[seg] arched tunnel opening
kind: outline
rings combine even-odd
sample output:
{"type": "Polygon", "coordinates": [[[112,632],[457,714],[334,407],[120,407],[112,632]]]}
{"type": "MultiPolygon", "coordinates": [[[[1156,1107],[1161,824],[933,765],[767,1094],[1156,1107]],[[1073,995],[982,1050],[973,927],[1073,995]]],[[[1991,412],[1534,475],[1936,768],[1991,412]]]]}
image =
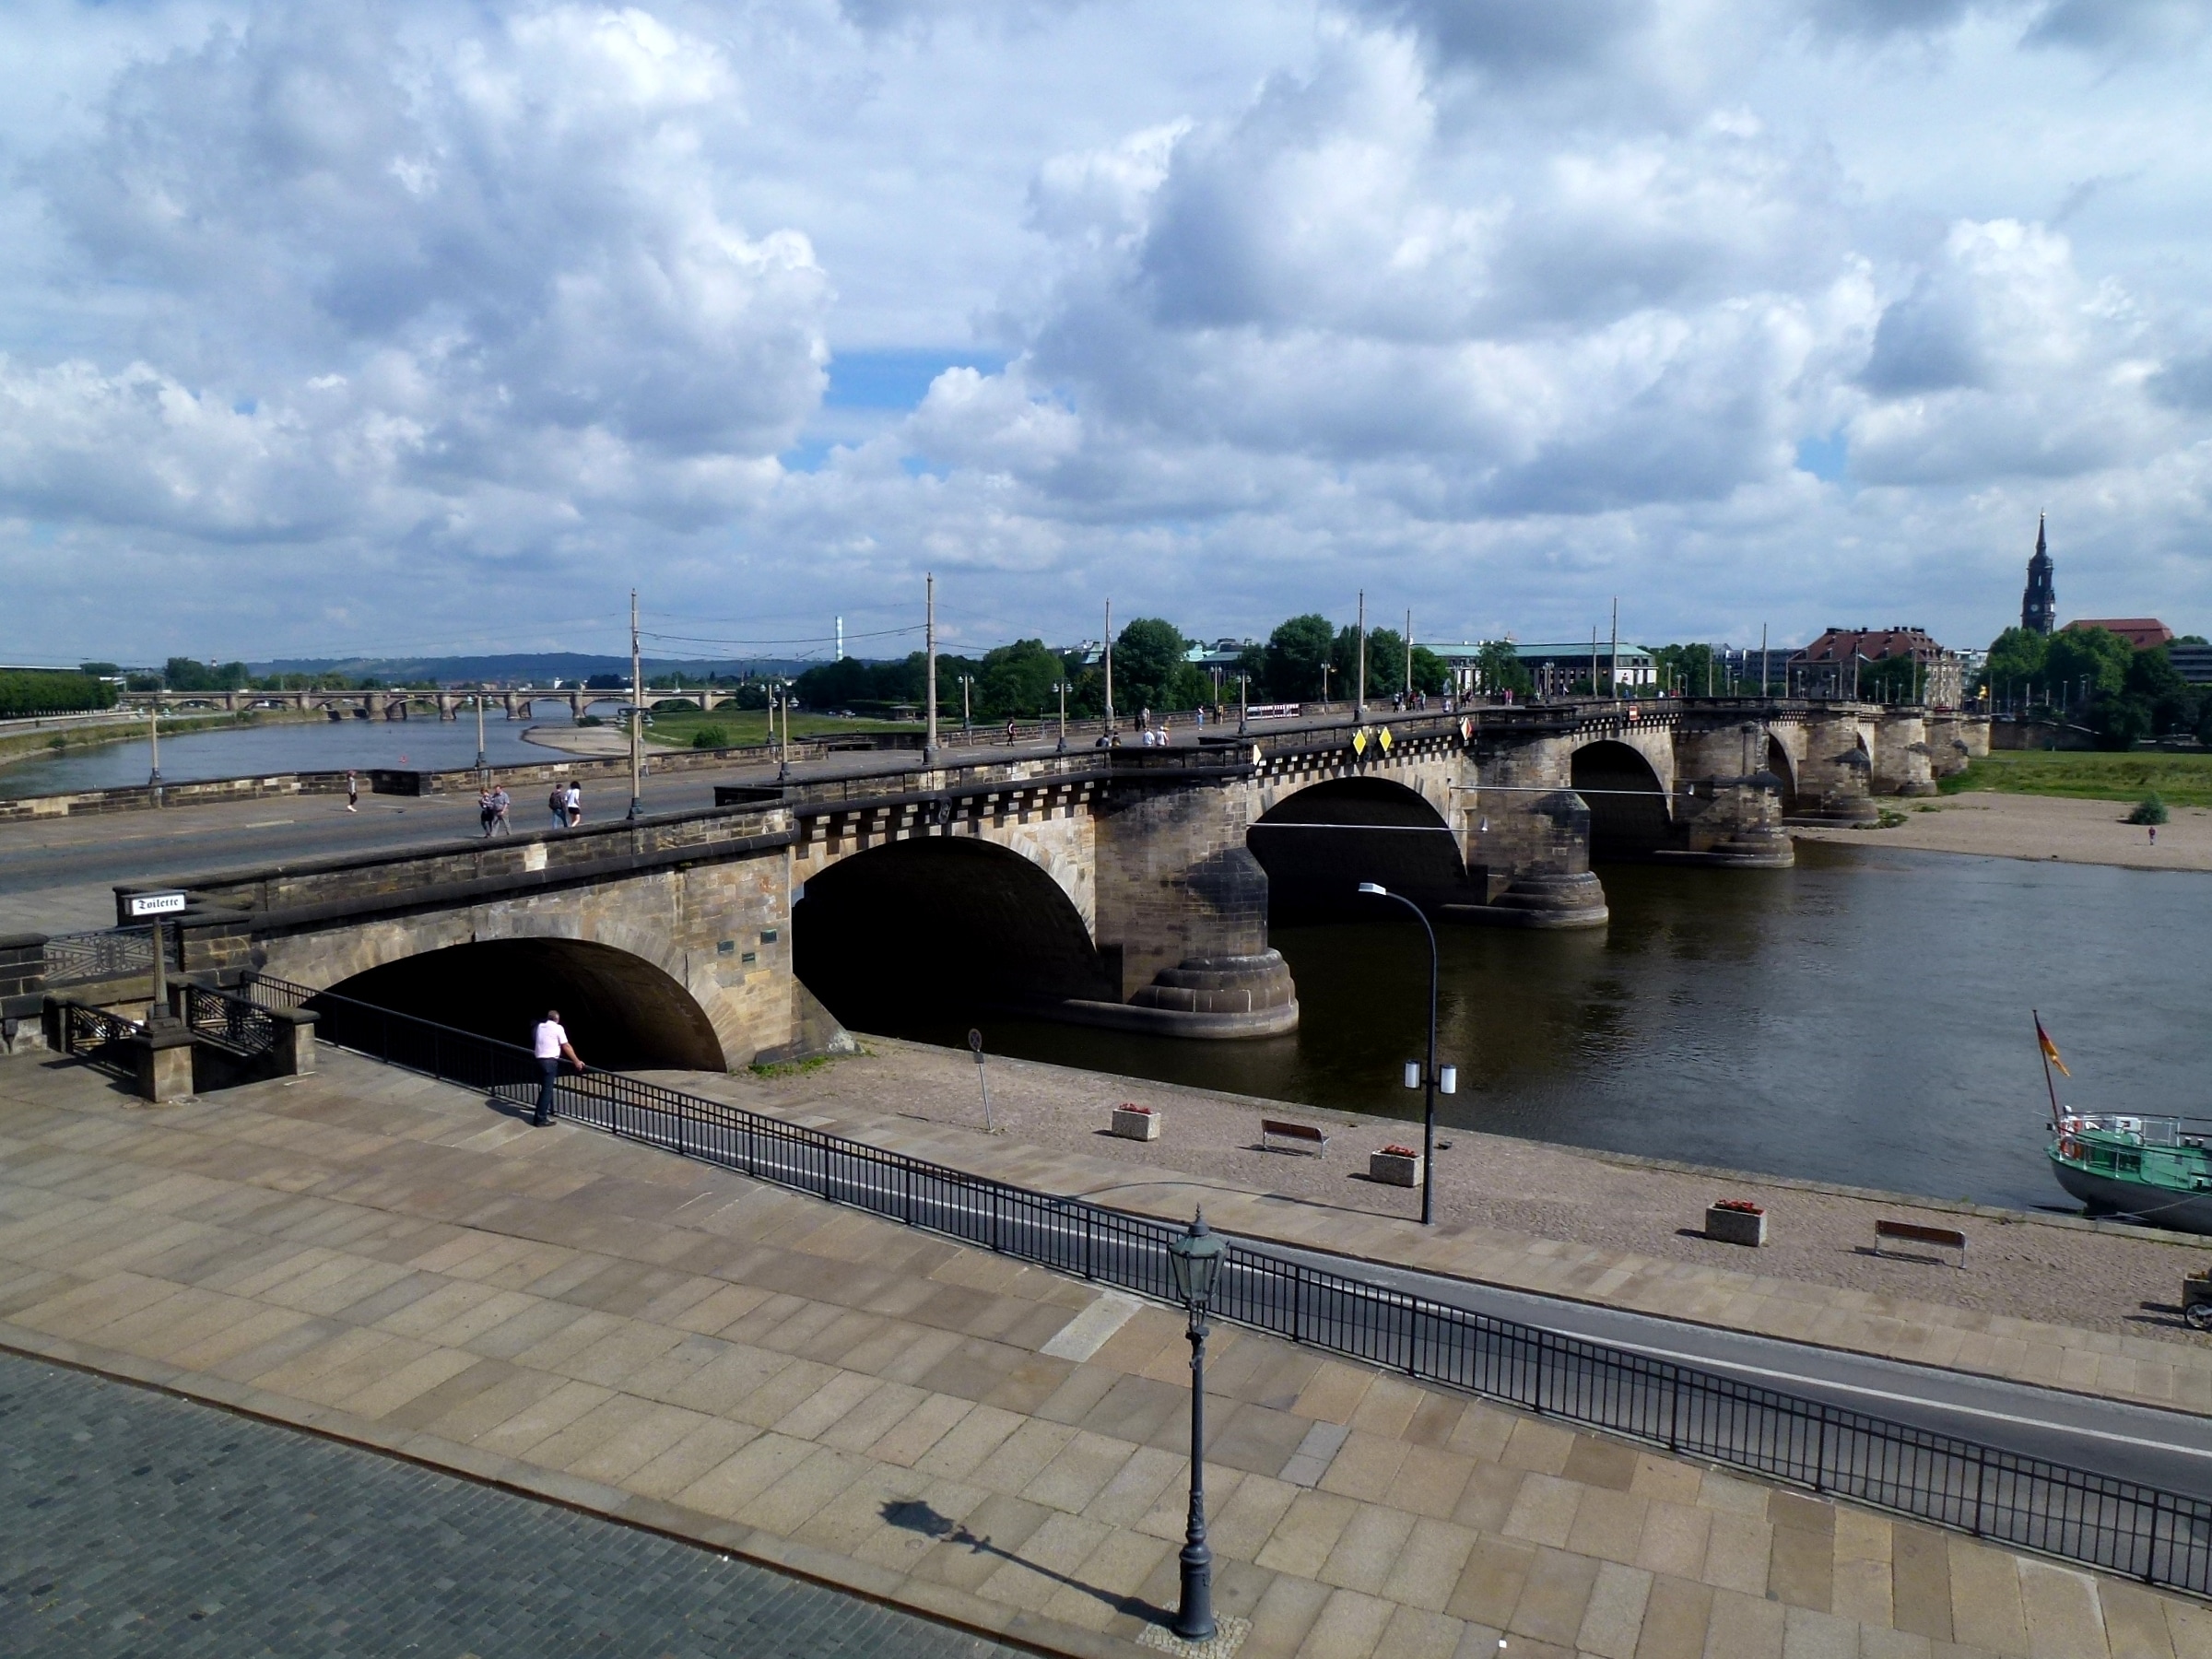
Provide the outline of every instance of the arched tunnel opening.
{"type": "Polygon", "coordinates": [[[890,842],[850,856],[807,880],[793,912],[794,964],[799,981],[847,1028],[892,1034],[921,1034],[982,1009],[1045,1012],[1068,998],[1120,1002],[1122,991],[1075,906],[1055,882],[1028,857],[991,842],[956,835],[890,842]]]}
{"type": "Polygon", "coordinates": [[[1469,877],[1456,838],[1429,800],[1406,786],[1379,778],[1355,777],[1324,781],[1291,795],[1263,815],[1247,832],[1246,844],[1268,876],[1270,923],[1293,924],[1313,920],[1369,918],[1372,903],[1357,896],[1359,883],[1373,881],[1426,905],[1481,900],[1480,892],[1470,893],[1469,877]]]}
{"type": "Polygon", "coordinates": [[[1577,749],[1571,759],[1571,787],[1583,797],[1591,812],[1591,854],[1594,859],[1645,858],[1667,842],[1671,829],[1666,792],[1647,759],[1629,745],[1606,739],[1577,749]]]}
{"type": "MultiPolygon", "coordinates": [[[[726,1060],[707,1015],[685,987],[656,966],[630,953],[594,942],[555,938],[478,941],[387,962],[330,987],[329,994],[527,1048],[536,1023],[550,1009],[558,1009],[578,1055],[591,1067],[616,1070],[659,1068],[724,1071],[726,1060]]],[[[375,1016],[320,996],[307,1005],[319,1012],[321,1030],[334,1041],[347,1043],[349,1026],[375,1016]]]]}

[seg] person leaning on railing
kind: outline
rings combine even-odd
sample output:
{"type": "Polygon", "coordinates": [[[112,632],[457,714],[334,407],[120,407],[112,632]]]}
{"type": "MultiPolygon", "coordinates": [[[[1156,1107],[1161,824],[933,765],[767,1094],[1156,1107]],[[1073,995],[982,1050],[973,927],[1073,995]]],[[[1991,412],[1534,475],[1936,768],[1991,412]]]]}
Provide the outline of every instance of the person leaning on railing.
{"type": "Polygon", "coordinates": [[[540,1067],[541,1086],[533,1122],[534,1125],[544,1126],[551,1121],[555,1085],[564,1058],[581,1073],[586,1069],[570,1041],[557,1009],[549,1009],[545,1018],[534,1030],[534,1053],[540,1067]]]}

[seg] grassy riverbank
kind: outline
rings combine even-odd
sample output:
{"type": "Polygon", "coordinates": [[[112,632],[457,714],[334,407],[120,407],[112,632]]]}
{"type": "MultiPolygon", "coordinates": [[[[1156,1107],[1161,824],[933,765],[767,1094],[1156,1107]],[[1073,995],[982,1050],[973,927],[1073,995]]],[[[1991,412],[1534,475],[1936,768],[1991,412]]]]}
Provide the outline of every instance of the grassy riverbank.
{"type": "Polygon", "coordinates": [[[1966,771],[1941,781],[1940,791],[1947,795],[1977,791],[2134,802],[2154,790],[2171,806],[2212,806],[2212,754],[2152,752],[2116,753],[2053,751],[2003,751],[1972,761],[1966,771]]]}
{"type": "MultiPolygon", "coordinates": [[[[646,734],[649,743],[662,747],[690,747],[698,732],[708,727],[720,728],[729,745],[760,744],[770,741],[767,711],[732,709],[725,706],[709,712],[695,711],[656,711],[646,734]]],[[[793,739],[829,733],[915,730],[912,723],[845,718],[806,712],[794,712],[788,725],[793,739]]]]}

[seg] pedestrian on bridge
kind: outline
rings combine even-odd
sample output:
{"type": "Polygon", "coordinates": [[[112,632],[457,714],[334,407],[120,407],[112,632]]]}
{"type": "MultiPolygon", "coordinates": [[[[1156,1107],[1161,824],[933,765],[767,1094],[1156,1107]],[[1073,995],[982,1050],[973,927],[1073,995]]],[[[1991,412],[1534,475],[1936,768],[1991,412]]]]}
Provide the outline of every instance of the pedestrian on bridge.
{"type": "Polygon", "coordinates": [[[494,812],[490,790],[488,786],[480,789],[478,806],[481,835],[483,839],[490,839],[494,818],[494,812]]]}
{"type": "Polygon", "coordinates": [[[512,837],[512,830],[510,815],[512,798],[503,785],[495,785],[490,797],[492,818],[490,833],[504,832],[512,837]]]}
{"type": "Polygon", "coordinates": [[[568,785],[565,799],[566,822],[569,828],[580,827],[583,813],[581,783],[571,778],[568,785]]]}
{"type": "Polygon", "coordinates": [[[353,813],[358,811],[359,790],[358,776],[353,771],[347,772],[347,811],[353,813]]]}
{"type": "Polygon", "coordinates": [[[549,1009],[534,1031],[534,1052],[540,1069],[541,1085],[533,1123],[535,1126],[544,1126],[551,1122],[555,1086],[564,1059],[581,1073],[586,1069],[571,1043],[557,1009],[549,1009]]]}

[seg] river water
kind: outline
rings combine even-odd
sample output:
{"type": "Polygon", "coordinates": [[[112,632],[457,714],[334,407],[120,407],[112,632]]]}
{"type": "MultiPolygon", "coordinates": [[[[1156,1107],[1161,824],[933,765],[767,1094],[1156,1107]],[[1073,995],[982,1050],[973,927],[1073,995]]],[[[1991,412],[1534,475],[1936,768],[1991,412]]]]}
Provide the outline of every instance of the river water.
{"type": "MultiPolygon", "coordinates": [[[[477,753],[474,712],[465,710],[458,721],[441,722],[421,712],[405,721],[347,719],[219,725],[211,729],[164,731],[159,744],[163,779],[171,782],[303,771],[377,768],[440,770],[473,767],[477,753]]],[[[151,745],[143,737],[129,742],[65,751],[0,767],[0,799],[144,784],[150,771],[151,745]]],[[[529,721],[507,719],[502,709],[487,711],[484,751],[492,764],[521,764],[559,759],[562,751],[522,740],[529,721]]],[[[537,705],[537,723],[570,723],[568,705],[547,701],[537,705]]]]}
{"type": "MultiPolygon", "coordinates": [[[[2193,1114],[2206,1111],[2212,1031],[2204,1011],[2212,962],[2212,877],[1801,842],[1794,869],[1761,872],[1620,865],[1601,867],[1613,919],[1602,932],[1547,934],[1467,927],[1441,928],[1440,1056],[1460,1065],[1460,1094],[1439,1103],[1442,1124],[1593,1147],[2018,1207],[2069,1206],[2041,1154],[2049,1108],[2030,1013],[2039,1007],[2076,1077],[2058,1079],[2062,1100],[2083,1108],[2193,1114]]],[[[1003,1018],[979,1020],[992,1052],[1259,1096],[1418,1119],[1420,1096],[1399,1086],[1400,1068],[1425,1042],[1427,948],[1410,915],[1374,924],[1278,928],[1273,935],[1299,982],[1303,1023],[1295,1036],[1250,1043],[1191,1043],[1003,1018]]],[[[908,1034],[959,1043],[965,1030],[922,1030],[908,1034]]]]}

